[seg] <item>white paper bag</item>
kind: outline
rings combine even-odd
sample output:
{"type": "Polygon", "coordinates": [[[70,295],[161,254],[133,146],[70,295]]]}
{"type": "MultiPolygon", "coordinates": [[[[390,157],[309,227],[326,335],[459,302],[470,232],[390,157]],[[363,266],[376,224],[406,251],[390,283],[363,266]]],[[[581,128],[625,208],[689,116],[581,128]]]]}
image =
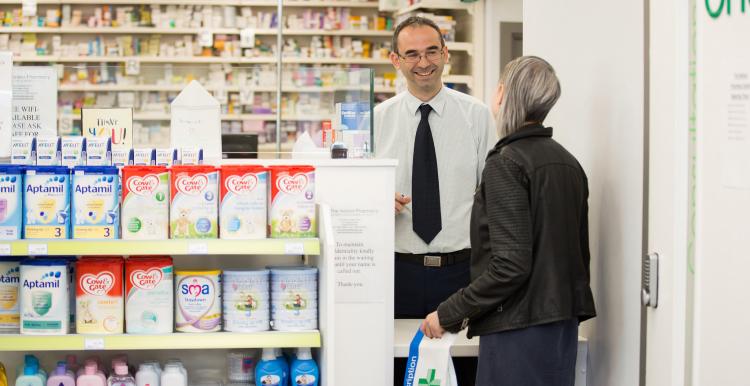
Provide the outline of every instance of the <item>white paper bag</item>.
{"type": "Polygon", "coordinates": [[[418,329],[410,345],[409,355],[407,359],[406,372],[404,378],[403,386],[458,386],[456,375],[452,360],[450,353],[450,349],[456,338],[456,334],[446,332],[441,339],[429,339],[418,329]]]}

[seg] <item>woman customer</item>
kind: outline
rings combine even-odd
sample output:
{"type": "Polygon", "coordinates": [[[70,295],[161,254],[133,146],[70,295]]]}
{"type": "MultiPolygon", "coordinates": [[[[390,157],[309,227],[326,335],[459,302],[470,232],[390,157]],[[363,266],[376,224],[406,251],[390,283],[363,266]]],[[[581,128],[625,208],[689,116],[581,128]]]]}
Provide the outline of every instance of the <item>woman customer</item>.
{"type": "Polygon", "coordinates": [[[552,138],[552,128],[543,126],[544,120],[560,96],[560,85],[554,70],[546,60],[527,55],[512,61],[504,68],[493,106],[497,118],[500,140],[488,155],[480,186],[475,195],[471,218],[471,283],[440,304],[437,311],[428,315],[421,327],[426,336],[437,339],[446,331],[456,332],[468,326],[468,336],[480,336],[476,386],[574,386],[578,324],[596,315],[590,284],[588,230],[588,185],[585,173],[575,158],[552,138]]]}

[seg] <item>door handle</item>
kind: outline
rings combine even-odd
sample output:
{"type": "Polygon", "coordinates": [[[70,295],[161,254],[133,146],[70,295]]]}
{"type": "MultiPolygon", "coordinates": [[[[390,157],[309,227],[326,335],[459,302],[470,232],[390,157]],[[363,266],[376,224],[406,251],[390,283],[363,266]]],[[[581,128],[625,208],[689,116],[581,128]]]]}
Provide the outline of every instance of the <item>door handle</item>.
{"type": "Polygon", "coordinates": [[[658,304],[658,269],[659,257],[658,253],[650,253],[642,257],[642,280],[641,301],[643,306],[656,308],[658,304]]]}

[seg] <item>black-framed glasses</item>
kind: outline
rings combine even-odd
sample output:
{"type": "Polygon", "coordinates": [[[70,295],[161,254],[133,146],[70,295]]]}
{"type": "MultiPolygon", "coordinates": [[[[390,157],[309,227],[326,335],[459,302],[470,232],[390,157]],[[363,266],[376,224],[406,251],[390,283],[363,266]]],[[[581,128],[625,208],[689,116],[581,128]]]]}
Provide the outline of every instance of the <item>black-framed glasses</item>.
{"type": "Polygon", "coordinates": [[[406,53],[405,55],[397,54],[405,63],[413,64],[419,62],[423,56],[430,62],[436,62],[442,58],[444,52],[442,48],[432,48],[427,50],[423,53],[416,51],[411,51],[406,53]]]}

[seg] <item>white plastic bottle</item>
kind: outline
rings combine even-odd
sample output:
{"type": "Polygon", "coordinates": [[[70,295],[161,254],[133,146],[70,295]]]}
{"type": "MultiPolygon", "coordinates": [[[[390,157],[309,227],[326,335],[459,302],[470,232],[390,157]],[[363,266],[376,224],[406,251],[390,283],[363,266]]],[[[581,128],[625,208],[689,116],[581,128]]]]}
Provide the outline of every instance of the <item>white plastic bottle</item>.
{"type": "Polygon", "coordinates": [[[160,386],[160,376],[155,367],[152,363],[144,363],[139,366],[139,369],[135,376],[136,386],[160,386]]]}
{"type": "Polygon", "coordinates": [[[108,386],[135,386],[135,379],[129,373],[128,365],[118,360],[114,367],[114,374],[111,375],[108,380],[108,386]]]}
{"type": "Polygon", "coordinates": [[[187,386],[187,377],[184,369],[180,367],[180,365],[173,363],[168,363],[165,367],[162,373],[161,378],[161,385],[178,386],[187,386]]]}

